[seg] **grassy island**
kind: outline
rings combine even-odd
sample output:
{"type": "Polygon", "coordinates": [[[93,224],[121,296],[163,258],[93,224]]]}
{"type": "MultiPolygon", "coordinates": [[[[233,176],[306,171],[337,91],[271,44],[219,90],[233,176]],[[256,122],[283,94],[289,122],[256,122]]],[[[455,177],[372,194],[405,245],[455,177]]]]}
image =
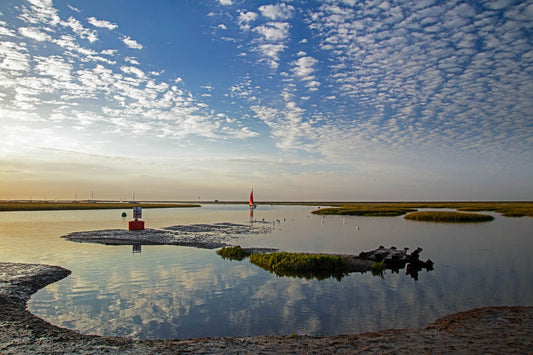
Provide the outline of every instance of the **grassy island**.
{"type": "Polygon", "coordinates": [[[130,209],[134,207],[151,208],[167,208],[190,207],[199,207],[201,206],[196,204],[160,203],[122,202],[91,202],[87,201],[79,202],[52,202],[48,201],[42,202],[35,202],[27,201],[23,202],[19,201],[8,201],[6,202],[0,202],[0,211],[32,211],[55,210],[82,210],[105,209],[130,209]]]}
{"type": "Polygon", "coordinates": [[[346,215],[369,216],[375,216],[379,217],[386,216],[399,216],[410,212],[414,212],[418,209],[425,208],[439,208],[456,209],[459,211],[469,212],[490,211],[497,212],[506,217],[521,217],[526,216],[533,217],[533,202],[360,202],[356,203],[325,203],[323,204],[331,207],[321,208],[311,212],[320,215],[346,215]]]}
{"type": "Polygon", "coordinates": [[[216,251],[216,253],[225,259],[236,260],[240,261],[250,256],[251,252],[242,248],[242,247],[238,246],[235,246],[231,247],[224,247],[216,251]]]}
{"type": "Polygon", "coordinates": [[[314,214],[325,215],[345,215],[368,216],[399,216],[409,212],[413,212],[417,210],[415,209],[407,207],[396,206],[379,205],[375,204],[370,206],[362,205],[335,207],[322,208],[311,212],[314,214]]]}
{"type": "Polygon", "coordinates": [[[309,279],[314,277],[318,279],[323,279],[331,277],[342,278],[346,270],[347,261],[343,257],[336,255],[299,253],[278,252],[272,253],[263,253],[250,255],[250,262],[266,270],[274,273],[279,276],[292,276],[301,277],[309,279]]]}
{"type": "Polygon", "coordinates": [[[481,214],[473,213],[452,212],[444,211],[425,211],[423,212],[414,212],[407,215],[404,218],[409,220],[437,222],[454,223],[484,222],[493,220],[495,218],[493,216],[481,214]]]}

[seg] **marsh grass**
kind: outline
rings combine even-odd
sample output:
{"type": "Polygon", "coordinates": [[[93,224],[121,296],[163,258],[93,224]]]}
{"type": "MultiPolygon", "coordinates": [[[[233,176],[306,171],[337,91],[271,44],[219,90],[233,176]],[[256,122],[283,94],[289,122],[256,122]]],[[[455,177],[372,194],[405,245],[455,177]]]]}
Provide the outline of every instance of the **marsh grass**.
{"type": "Polygon", "coordinates": [[[458,207],[458,211],[478,212],[476,211],[491,211],[499,213],[506,217],[521,217],[526,216],[533,217],[533,203],[503,203],[473,203],[466,206],[458,207]]]}
{"type": "Polygon", "coordinates": [[[280,252],[275,252],[273,253],[263,253],[250,255],[250,262],[266,270],[274,273],[279,276],[289,276],[310,279],[315,278],[320,280],[333,277],[339,280],[347,274],[343,271],[346,266],[346,261],[344,257],[333,255],[280,252]]]}
{"type": "Polygon", "coordinates": [[[313,211],[314,214],[327,215],[348,215],[371,216],[398,216],[424,208],[439,208],[456,209],[459,211],[470,212],[491,211],[499,213],[507,217],[519,217],[526,216],[533,217],[533,202],[385,202],[381,203],[367,202],[359,203],[324,203],[324,205],[332,206],[313,211]]]}
{"type": "Polygon", "coordinates": [[[376,261],[372,263],[371,267],[371,271],[373,276],[378,276],[384,278],[384,274],[386,269],[385,263],[384,265],[385,259],[384,259],[379,262],[376,261]]]}
{"type": "Polygon", "coordinates": [[[437,222],[454,223],[486,222],[494,219],[494,217],[489,215],[480,214],[474,213],[450,212],[446,211],[425,211],[423,212],[414,212],[407,215],[404,218],[409,220],[437,222]]]}
{"type": "Polygon", "coordinates": [[[231,247],[223,247],[215,252],[223,258],[226,259],[241,261],[252,254],[248,251],[243,249],[239,246],[233,246],[231,247]]]}
{"type": "Polygon", "coordinates": [[[31,211],[54,210],[82,210],[105,209],[130,209],[134,207],[151,208],[167,208],[190,207],[200,207],[200,205],[192,204],[159,203],[127,203],[111,202],[107,203],[99,202],[91,203],[93,202],[25,202],[9,201],[7,202],[0,202],[0,211],[31,211]]]}
{"type": "Polygon", "coordinates": [[[417,210],[416,209],[401,207],[373,205],[375,206],[351,206],[335,207],[323,208],[313,211],[311,213],[322,215],[346,215],[369,216],[399,216],[409,212],[413,212],[417,210]]]}

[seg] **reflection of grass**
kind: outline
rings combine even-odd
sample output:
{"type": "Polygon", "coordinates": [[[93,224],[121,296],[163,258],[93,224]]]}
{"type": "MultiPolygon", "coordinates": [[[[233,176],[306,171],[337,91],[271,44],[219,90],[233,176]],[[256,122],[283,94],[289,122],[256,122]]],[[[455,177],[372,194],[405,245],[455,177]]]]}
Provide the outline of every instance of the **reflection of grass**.
{"type": "Polygon", "coordinates": [[[371,266],[371,271],[373,276],[379,276],[383,278],[384,276],[384,272],[386,268],[384,264],[385,260],[384,258],[381,262],[373,262],[371,266]]]}
{"type": "Polygon", "coordinates": [[[107,209],[129,209],[134,207],[151,208],[164,208],[187,207],[200,207],[200,205],[190,204],[160,203],[118,203],[109,202],[111,203],[95,202],[96,203],[88,202],[23,202],[9,201],[7,202],[0,202],[0,211],[28,211],[51,210],[72,210],[107,209]]]}
{"type": "Polygon", "coordinates": [[[425,211],[423,212],[414,212],[409,214],[404,217],[406,219],[420,221],[445,222],[453,223],[476,222],[482,222],[494,220],[493,216],[473,213],[449,212],[443,211],[425,211]]]}
{"type": "Polygon", "coordinates": [[[343,257],[334,255],[297,253],[281,252],[275,252],[273,253],[263,253],[250,255],[250,262],[264,269],[274,273],[279,276],[289,276],[302,277],[307,279],[316,278],[320,280],[325,278],[334,277],[340,280],[345,274],[343,270],[346,266],[346,262],[343,257]]]}
{"type": "Polygon", "coordinates": [[[365,202],[359,203],[325,203],[325,205],[334,206],[336,207],[323,208],[313,211],[313,213],[320,214],[360,215],[363,216],[396,216],[411,212],[421,208],[446,208],[457,209],[460,211],[492,211],[500,213],[504,216],[510,217],[533,216],[533,202],[385,202],[383,203],[365,202]]]}
{"type": "Polygon", "coordinates": [[[239,246],[234,246],[232,247],[224,247],[216,251],[216,253],[225,259],[236,260],[240,261],[252,254],[248,251],[243,249],[239,246]]]}

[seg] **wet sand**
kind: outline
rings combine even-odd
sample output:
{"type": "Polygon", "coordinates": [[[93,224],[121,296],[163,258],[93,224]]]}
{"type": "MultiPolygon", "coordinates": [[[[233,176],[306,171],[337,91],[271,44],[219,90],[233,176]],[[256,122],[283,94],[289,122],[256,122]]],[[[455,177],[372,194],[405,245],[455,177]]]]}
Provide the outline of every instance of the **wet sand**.
{"type": "Polygon", "coordinates": [[[47,285],[68,276],[71,271],[55,266],[32,264],[0,263],[0,354],[72,354],[116,353],[127,354],[173,354],[177,353],[230,354],[324,353],[380,353],[401,354],[424,353],[469,353],[500,354],[504,353],[533,354],[533,307],[490,307],[475,309],[446,316],[423,328],[386,330],[380,332],[326,337],[306,336],[301,335],[244,337],[206,338],[183,340],[135,340],[126,338],[85,335],[52,325],[28,312],[25,305],[31,295],[47,285]]]}

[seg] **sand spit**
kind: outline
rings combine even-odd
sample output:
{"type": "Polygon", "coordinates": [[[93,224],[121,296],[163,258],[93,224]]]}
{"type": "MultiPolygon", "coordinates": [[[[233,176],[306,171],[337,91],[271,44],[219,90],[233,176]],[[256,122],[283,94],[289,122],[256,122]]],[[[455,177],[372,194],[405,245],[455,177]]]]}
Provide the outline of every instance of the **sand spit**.
{"type": "Polygon", "coordinates": [[[74,232],[61,237],[71,241],[87,243],[97,243],[109,245],[130,245],[134,244],[151,245],[174,245],[194,247],[208,249],[214,249],[234,244],[239,239],[241,235],[260,234],[265,234],[271,232],[271,227],[263,225],[253,226],[241,224],[227,223],[218,223],[214,224],[203,224],[181,225],[172,226],[161,229],[148,229],[137,231],[132,231],[120,229],[116,229],[74,232]]]}
{"type": "Polygon", "coordinates": [[[29,297],[39,289],[69,275],[71,271],[55,266],[30,264],[0,263],[0,354],[72,354],[118,353],[123,354],[171,354],[180,353],[229,354],[326,353],[388,353],[401,354],[424,353],[518,353],[527,354],[533,352],[533,307],[489,307],[462,312],[444,317],[424,328],[412,329],[384,330],[380,332],[328,337],[294,336],[275,336],[207,338],[184,340],[134,340],[125,338],[84,335],[52,325],[28,312],[25,305],[29,297]]]}

